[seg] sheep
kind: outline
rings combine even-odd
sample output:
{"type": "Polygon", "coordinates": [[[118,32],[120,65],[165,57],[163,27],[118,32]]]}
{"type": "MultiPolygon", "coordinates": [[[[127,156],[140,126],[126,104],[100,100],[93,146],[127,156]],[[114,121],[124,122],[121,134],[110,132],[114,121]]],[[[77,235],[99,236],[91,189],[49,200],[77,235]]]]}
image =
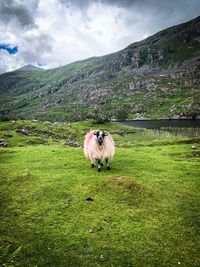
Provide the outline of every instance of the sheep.
{"type": "Polygon", "coordinates": [[[109,159],[110,161],[113,157],[115,153],[115,145],[113,140],[111,136],[108,132],[97,130],[92,130],[86,134],[84,144],[84,153],[87,159],[88,158],[91,162],[91,166],[94,167],[97,160],[98,162],[98,171],[100,172],[103,165],[102,161],[104,160],[106,161],[107,169],[110,170],[109,159]]]}

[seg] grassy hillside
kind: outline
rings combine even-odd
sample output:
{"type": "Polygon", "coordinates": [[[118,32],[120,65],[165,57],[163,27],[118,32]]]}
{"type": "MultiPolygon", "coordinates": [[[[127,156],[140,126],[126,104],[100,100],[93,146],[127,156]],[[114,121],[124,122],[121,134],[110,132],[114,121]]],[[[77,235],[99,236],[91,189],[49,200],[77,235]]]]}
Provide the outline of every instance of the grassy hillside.
{"type": "Polygon", "coordinates": [[[137,130],[113,123],[104,124],[100,127],[113,133],[113,137],[116,143],[116,154],[109,171],[104,167],[100,173],[90,167],[90,163],[84,158],[82,147],[73,147],[62,144],[67,141],[83,143],[84,135],[90,128],[100,128],[90,121],[80,122],[69,124],[55,124],[28,121],[0,122],[0,139],[4,139],[8,146],[0,148],[0,186],[1,207],[0,234],[1,252],[0,260],[2,266],[107,266],[138,266],[161,266],[172,267],[176,266],[195,267],[200,266],[199,249],[199,208],[200,204],[199,185],[199,157],[200,153],[199,140],[194,131],[175,136],[167,132],[154,132],[150,130],[137,130]],[[87,201],[86,197],[91,197],[94,201],[87,201]]]}
{"type": "Polygon", "coordinates": [[[80,61],[55,69],[43,71],[18,71],[7,73],[0,75],[0,115],[2,119],[9,118],[38,118],[41,120],[62,121],[69,120],[83,120],[87,118],[95,118],[99,115],[100,119],[109,118],[191,118],[200,117],[199,103],[200,99],[199,92],[200,70],[200,63],[199,59],[200,55],[200,17],[190,21],[164,30],[140,42],[134,43],[121,51],[101,57],[94,57],[86,60],[80,61]]]}

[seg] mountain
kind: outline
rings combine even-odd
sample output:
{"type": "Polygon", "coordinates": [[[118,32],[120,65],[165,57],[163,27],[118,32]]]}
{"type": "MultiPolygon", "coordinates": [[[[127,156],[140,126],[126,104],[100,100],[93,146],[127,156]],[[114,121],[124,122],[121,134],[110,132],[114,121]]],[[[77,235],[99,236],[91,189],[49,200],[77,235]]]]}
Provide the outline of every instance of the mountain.
{"type": "Polygon", "coordinates": [[[31,64],[27,64],[29,65],[26,65],[14,71],[29,71],[38,70],[39,71],[44,70],[40,68],[32,65],[31,64]]]}
{"type": "Polygon", "coordinates": [[[29,71],[17,71],[6,73],[0,75],[0,111],[2,119],[18,117],[25,118],[36,118],[42,120],[50,120],[54,121],[69,120],[81,120],[87,118],[98,118],[102,119],[113,118],[182,118],[195,118],[200,116],[200,16],[190,21],[161,31],[139,42],[133,43],[121,51],[100,57],[95,57],[85,60],[72,63],[55,69],[39,71],[35,70],[29,71]]]}

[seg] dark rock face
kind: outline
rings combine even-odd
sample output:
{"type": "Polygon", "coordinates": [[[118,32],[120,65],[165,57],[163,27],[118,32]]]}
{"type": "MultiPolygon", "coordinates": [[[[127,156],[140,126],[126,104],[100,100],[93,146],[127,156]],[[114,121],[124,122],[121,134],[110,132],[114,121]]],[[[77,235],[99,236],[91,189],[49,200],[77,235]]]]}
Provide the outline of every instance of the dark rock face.
{"type": "Polygon", "coordinates": [[[34,71],[13,72],[0,75],[1,116],[9,116],[13,115],[26,118],[37,118],[45,120],[63,121],[68,120],[83,120],[87,118],[94,118],[100,121],[112,118],[124,118],[131,115],[135,118],[191,118],[200,116],[199,102],[200,102],[199,90],[200,86],[200,17],[188,22],[164,30],[140,42],[134,43],[121,51],[105,56],[97,58],[92,58],[82,61],[73,63],[53,70],[33,72],[34,71]]]}

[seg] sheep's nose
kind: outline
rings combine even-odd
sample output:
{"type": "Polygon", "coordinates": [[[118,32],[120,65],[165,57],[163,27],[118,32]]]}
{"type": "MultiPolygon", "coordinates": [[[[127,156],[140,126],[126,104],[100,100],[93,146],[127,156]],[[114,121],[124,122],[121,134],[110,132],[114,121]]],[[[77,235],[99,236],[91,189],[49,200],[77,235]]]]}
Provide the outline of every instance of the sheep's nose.
{"type": "Polygon", "coordinates": [[[98,141],[100,145],[103,143],[103,139],[101,138],[99,138],[98,141]]]}

